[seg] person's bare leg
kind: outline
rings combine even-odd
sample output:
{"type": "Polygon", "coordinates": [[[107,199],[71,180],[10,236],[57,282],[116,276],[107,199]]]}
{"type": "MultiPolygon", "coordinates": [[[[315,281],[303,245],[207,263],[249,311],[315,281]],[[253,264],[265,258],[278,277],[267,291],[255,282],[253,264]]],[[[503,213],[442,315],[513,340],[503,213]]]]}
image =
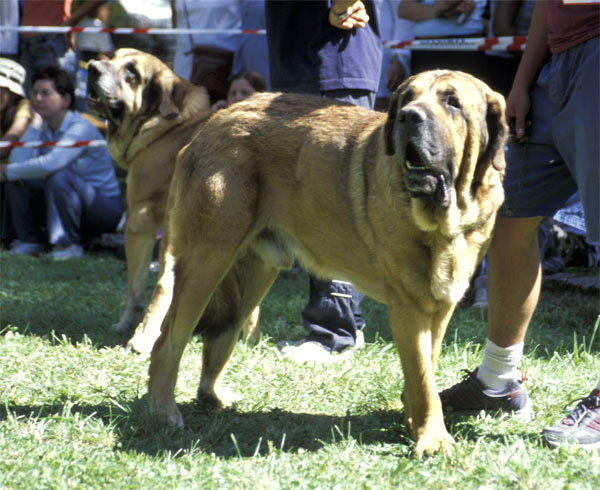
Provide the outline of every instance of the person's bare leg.
{"type": "Polygon", "coordinates": [[[488,311],[488,339],[485,347],[483,359],[476,373],[476,378],[487,388],[498,391],[502,391],[522,378],[520,367],[526,332],[539,298],[541,279],[541,267],[539,255],[538,232],[539,218],[499,218],[496,223],[493,240],[489,252],[488,311]]]}
{"type": "Polygon", "coordinates": [[[493,238],[489,251],[488,312],[488,338],[501,347],[506,347],[523,342],[526,334],[529,323],[538,302],[541,286],[541,266],[538,241],[538,227],[542,218],[497,218],[493,238]]]}

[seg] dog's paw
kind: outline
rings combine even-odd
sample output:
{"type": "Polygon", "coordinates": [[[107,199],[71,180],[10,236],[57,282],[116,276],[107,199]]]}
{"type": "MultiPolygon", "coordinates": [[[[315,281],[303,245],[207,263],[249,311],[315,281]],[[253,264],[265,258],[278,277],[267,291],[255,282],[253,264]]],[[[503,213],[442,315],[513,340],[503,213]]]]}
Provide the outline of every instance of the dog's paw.
{"type": "Polygon", "coordinates": [[[178,409],[176,414],[172,414],[167,416],[167,420],[168,426],[174,428],[183,429],[184,427],[184,422],[183,417],[179,411],[178,409]]]}
{"type": "Polygon", "coordinates": [[[202,404],[215,405],[221,408],[227,408],[232,406],[236,402],[240,400],[241,396],[226,388],[221,388],[218,390],[211,390],[199,389],[197,395],[198,402],[202,404]]]}
{"type": "Polygon", "coordinates": [[[143,324],[140,324],[136,330],[134,335],[127,344],[127,347],[131,348],[134,351],[141,354],[147,354],[151,353],[153,347],[156,340],[160,334],[160,329],[158,332],[145,328],[143,324]]]}
{"type": "Polygon", "coordinates": [[[130,333],[132,326],[127,322],[119,321],[121,322],[112,325],[111,327],[114,333],[118,335],[125,335],[129,333],[130,333]]]}
{"type": "Polygon", "coordinates": [[[414,451],[415,457],[420,459],[425,456],[430,456],[439,453],[448,453],[452,451],[454,446],[454,440],[445,430],[443,434],[439,434],[434,437],[421,437],[416,443],[414,451]]]}

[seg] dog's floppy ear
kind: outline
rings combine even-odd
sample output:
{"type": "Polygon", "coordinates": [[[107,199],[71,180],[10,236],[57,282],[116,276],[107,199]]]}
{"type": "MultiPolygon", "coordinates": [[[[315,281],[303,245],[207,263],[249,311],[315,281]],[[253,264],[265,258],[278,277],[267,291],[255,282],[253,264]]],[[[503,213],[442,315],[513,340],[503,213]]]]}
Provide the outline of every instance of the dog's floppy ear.
{"type": "Polygon", "coordinates": [[[172,77],[165,79],[167,77],[162,77],[162,79],[156,80],[158,87],[160,101],[159,106],[159,112],[161,116],[166,119],[172,119],[177,117],[183,108],[183,104],[187,91],[186,87],[178,80],[172,77]]]}
{"type": "Polygon", "coordinates": [[[394,155],[395,151],[393,140],[393,133],[395,125],[398,110],[399,96],[396,91],[392,96],[390,100],[388,111],[388,116],[384,128],[385,153],[389,156],[394,155]]]}
{"type": "Polygon", "coordinates": [[[505,106],[503,97],[499,94],[495,92],[489,92],[487,95],[487,110],[485,120],[487,135],[487,145],[477,164],[478,169],[487,167],[486,163],[490,162],[496,170],[501,171],[505,169],[504,147],[508,133],[505,117],[505,106]]]}

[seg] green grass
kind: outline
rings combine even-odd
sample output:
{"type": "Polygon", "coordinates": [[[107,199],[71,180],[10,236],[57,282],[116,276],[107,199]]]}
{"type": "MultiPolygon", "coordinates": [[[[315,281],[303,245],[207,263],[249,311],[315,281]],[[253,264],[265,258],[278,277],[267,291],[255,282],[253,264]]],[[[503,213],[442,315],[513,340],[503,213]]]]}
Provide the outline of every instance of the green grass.
{"type": "MultiPolygon", "coordinates": [[[[303,334],[297,323],[307,296],[307,276],[303,273],[282,272],[263,304],[262,323],[263,340],[255,347],[239,342],[227,372],[226,385],[243,396],[234,409],[218,410],[198,406],[194,400],[201,364],[201,342],[195,337],[184,354],[176,394],[187,427],[181,431],[166,428],[146,412],[147,359],[121,348],[110,327],[119,318],[126,290],[125,262],[96,256],[61,264],[43,258],[12,257],[0,251],[0,488],[63,488],[342,489],[433,488],[597,488],[600,475],[600,451],[585,452],[571,449],[548,449],[541,444],[540,429],[559,420],[564,404],[587,393],[600,374],[598,295],[560,286],[545,286],[541,301],[528,333],[523,367],[528,373],[528,387],[537,413],[533,422],[525,424],[504,417],[450,418],[446,422],[456,441],[454,453],[417,460],[411,458],[412,443],[402,423],[402,371],[389,329],[386,308],[368,299],[362,304],[367,319],[366,346],[342,361],[322,366],[299,366],[280,358],[274,346],[277,341],[303,334]]],[[[438,373],[438,387],[448,386],[461,378],[461,369],[475,367],[480,360],[486,336],[484,313],[460,306],[448,330],[438,373]]]]}

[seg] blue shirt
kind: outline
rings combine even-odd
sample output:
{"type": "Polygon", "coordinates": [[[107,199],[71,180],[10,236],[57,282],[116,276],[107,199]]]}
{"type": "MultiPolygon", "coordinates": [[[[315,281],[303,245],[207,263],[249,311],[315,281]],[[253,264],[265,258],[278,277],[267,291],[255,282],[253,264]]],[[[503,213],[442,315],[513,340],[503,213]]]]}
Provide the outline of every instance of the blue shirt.
{"type": "MultiPolygon", "coordinates": [[[[44,178],[60,170],[68,167],[85,181],[109,197],[120,196],[120,190],[110,155],[106,147],[94,147],[85,146],[76,148],[68,148],[54,147],[37,149],[31,148],[14,148],[10,155],[10,164],[7,168],[6,173],[8,180],[15,180],[39,178],[44,178]]],[[[65,140],[82,141],[103,139],[101,133],[89,122],[82,118],[78,112],[67,111],[59,128],[54,134],[45,121],[40,131],[30,125],[23,136],[22,141],[56,141],[65,140]]]]}
{"type": "Polygon", "coordinates": [[[364,1],[370,20],[366,27],[347,30],[335,28],[329,22],[330,1],[288,1],[266,0],[265,5],[265,15],[269,52],[271,83],[272,89],[290,92],[317,93],[325,91],[344,89],[358,89],[376,92],[378,87],[382,56],[382,47],[375,9],[372,1],[364,1]]]}

